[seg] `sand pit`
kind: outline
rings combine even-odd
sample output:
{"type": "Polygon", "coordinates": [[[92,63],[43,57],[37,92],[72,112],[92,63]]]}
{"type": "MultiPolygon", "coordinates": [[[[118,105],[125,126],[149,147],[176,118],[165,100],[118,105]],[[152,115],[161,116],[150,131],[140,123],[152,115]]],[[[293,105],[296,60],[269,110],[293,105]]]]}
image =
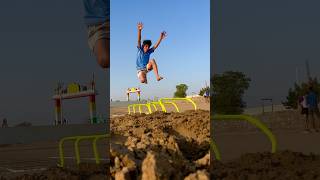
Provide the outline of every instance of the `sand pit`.
{"type": "Polygon", "coordinates": [[[286,179],[295,180],[293,179],[302,180],[311,180],[320,179],[320,155],[308,154],[308,155],[296,152],[288,151],[282,151],[272,154],[267,152],[263,153],[250,153],[242,155],[241,157],[230,162],[224,163],[213,161],[211,168],[211,178],[217,180],[254,180],[258,179],[263,180],[277,179],[282,180],[286,179]]]}
{"type": "Polygon", "coordinates": [[[111,130],[112,134],[111,145],[111,165],[110,169],[112,178],[121,179],[141,179],[145,180],[160,179],[193,179],[199,177],[209,180],[209,165],[210,157],[209,153],[210,127],[209,123],[210,117],[209,111],[201,110],[189,110],[182,113],[177,113],[173,112],[169,113],[157,112],[150,115],[127,115],[120,117],[111,118],[111,130]]]}

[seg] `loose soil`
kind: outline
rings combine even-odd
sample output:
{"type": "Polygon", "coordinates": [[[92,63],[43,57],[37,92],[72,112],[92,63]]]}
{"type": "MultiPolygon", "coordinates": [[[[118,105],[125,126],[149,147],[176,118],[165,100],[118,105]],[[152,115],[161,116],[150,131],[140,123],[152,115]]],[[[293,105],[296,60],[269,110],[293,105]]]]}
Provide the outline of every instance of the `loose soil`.
{"type": "Polygon", "coordinates": [[[182,113],[173,112],[169,113],[157,112],[150,115],[127,115],[111,119],[111,131],[113,134],[111,145],[111,175],[113,179],[140,179],[144,180],[163,179],[209,179],[210,155],[209,156],[210,147],[209,143],[210,139],[210,115],[209,111],[201,110],[189,110],[182,113]]]}

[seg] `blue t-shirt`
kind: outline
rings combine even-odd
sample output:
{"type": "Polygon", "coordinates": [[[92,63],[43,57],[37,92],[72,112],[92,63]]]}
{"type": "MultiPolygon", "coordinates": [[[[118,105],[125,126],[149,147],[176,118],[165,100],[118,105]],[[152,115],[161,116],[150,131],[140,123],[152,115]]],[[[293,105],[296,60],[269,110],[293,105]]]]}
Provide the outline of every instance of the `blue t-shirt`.
{"type": "Polygon", "coordinates": [[[110,19],[110,0],[83,0],[84,5],[85,13],[84,17],[86,25],[90,25],[99,24],[105,22],[110,19]]]}
{"type": "Polygon", "coordinates": [[[317,101],[317,96],[314,92],[310,92],[307,96],[307,103],[309,106],[309,107],[313,108],[317,107],[318,102],[317,101]]]}
{"type": "Polygon", "coordinates": [[[138,47],[137,58],[136,62],[136,66],[137,70],[140,70],[145,69],[147,64],[148,64],[150,57],[151,53],[155,52],[154,51],[154,48],[150,48],[146,53],[144,53],[142,45],[141,47],[138,47]]]}

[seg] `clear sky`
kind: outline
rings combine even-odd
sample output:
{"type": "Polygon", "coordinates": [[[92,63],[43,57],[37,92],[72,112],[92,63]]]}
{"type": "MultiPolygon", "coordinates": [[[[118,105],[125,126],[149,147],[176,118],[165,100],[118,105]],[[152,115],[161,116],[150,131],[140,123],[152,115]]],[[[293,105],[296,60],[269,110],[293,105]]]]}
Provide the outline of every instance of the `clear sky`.
{"type": "Polygon", "coordinates": [[[158,97],[172,97],[176,89],[177,84],[184,83],[189,86],[188,94],[198,93],[201,88],[205,86],[205,82],[209,83],[210,69],[210,0],[204,0],[199,1],[191,0],[163,0],[159,1],[141,0],[127,1],[129,0],[115,0],[111,2],[111,98],[114,100],[126,100],[126,89],[129,87],[141,87],[143,99],[158,97]],[[168,34],[167,38],[163,40],[159,47],[150,57],[155,58],[158,64],[159,72],[165,79],[157,83],[153,72],[148,73],[148,84],[144,85],[139,82],[136,74],[136,65],[135,65],[137,50],[137,22],[144,22],[144,28],[142,32],[142,39],[151,39],[154,45],[158,39],[161,31],[165,30],[168,34]]]}
{"type": "Polygon", "coordinates": [[[280,0],[259,1],[253,0],[244,0],[246,1],[232,0],[224,1],[215,1],[214,11],[215,17],[215,22],[214,26],[216,34],[215,37],[215,57],[214,66],[215,72],[220,73],[227,70],[235,70],[245,72],[252,80],[250,88],[246,93],[245,99],[249,106],[261,106],[260,98],[266,97],[273,98],[277,104],[286,100],[288,89],[293,86],[297,78],[299,82],[306,80],[306,74],[305,61],[308,57],[312,76],[320,77],[320,55],[319,51],[320,47],[320,25],[319,21],[320,17],[320,13],[319,9],[320,5],[320,1],[280,0]],[[297,73],[296,77],[296,69],[298,69],[297,73]]]}
{"type": "MultiPolygon", "coordinates": [[[[1,24],[0,33],[0,70],[1,74],[0,79],[1,86],[0,93],[0,120],[5,117],[8,119],[9,126],[25,121],[31,122],[34,124],[52,124],[54,117],[54,104],[51,98],[53,91],[58,81],[68,83],[72,82],[85,83],[89,82],[93,72],[95,72],[97,84],[97,88],[100,93],[97,97],[97,109],[98,113],[105,113],[106,103],[106,73],[99,68],[94,57],[90,55],[90,51],[87,44],[87,33],[83,18],[84,14],[82,0],[11,0],[9,1],[0,1],[0,20],[1,24]]],[[[79,100],[69,100],[64,102],[64,112],[67,118],[73,123],[83,122],[89,115],[88,99],[81,99],[79,100]]]]}

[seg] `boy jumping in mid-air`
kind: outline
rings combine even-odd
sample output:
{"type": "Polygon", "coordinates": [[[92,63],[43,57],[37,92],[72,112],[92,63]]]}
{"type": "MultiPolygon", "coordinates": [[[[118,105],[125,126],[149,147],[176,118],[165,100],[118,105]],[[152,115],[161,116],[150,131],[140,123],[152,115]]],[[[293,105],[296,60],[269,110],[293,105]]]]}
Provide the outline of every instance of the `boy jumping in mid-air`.
{"type": "Polygon", "coordinates": [[[150,71],[153,70],[155,74],[157,81],[159,81],[163,79],[158,73],[158,68],[155,59],[150,59],[150,54],[154,52],[154,50],[158,47],[162,40],[166,37],[166,33],[165,31],[161,32],[160,38],[159,39],[155,45],[151,48],[152,42],[149,40],[144,40],[142,44],[141,43],[141,32],[143,28],[143,25],[140,21],[138,24],[138,43],[137,47],[138,49],[138,53],[136,62],[137,74],[139,79],[141,83],[143,83],[147,84],[147,78],[146,74],[150,71]]]}

